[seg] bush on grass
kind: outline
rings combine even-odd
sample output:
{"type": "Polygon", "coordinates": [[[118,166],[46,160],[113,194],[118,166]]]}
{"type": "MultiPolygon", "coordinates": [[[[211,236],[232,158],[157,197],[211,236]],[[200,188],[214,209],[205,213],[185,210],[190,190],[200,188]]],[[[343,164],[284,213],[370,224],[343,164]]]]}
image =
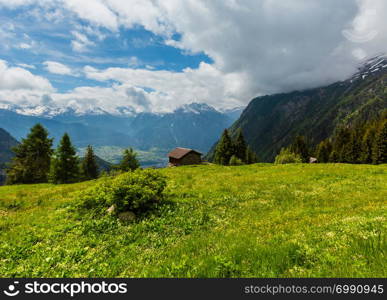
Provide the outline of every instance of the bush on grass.
{"type": "Polygon", "coordinates": [[[129,211],[139,214],[146,212],[156,204],[163,200],[163,192],[166,186],[166,182],[165,177],[155,170],[148,169],[146,170],[138,170],[122,174],[115,177],[107,177],[101,178],[99,182],[94,186],[86,190],[81,192],[78,200],[77,207],[81,209],[91,210],[98,213],[106,212],[108,208],[114,205],[115,207],[114,213],[129,211]]]}

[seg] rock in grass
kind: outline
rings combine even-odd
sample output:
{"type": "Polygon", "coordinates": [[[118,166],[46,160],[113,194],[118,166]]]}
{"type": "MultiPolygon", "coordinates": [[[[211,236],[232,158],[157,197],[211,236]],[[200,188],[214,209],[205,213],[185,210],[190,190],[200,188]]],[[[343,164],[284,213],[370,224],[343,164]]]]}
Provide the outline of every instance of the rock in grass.
{"type": "Polygon", "coordinates": [[[116,205],[114,204],[107,209],[108,214],[110,214],[111,215],[116,213],[116,205]]]}
{"type": "Polygon", "coordinates": [[[118,217],[120,221],[125,222],[131,222],[135,221],[136,217],[136,216],[133,212],[129,211],[125,212],[122,212],[118,214],[118,217]]]}

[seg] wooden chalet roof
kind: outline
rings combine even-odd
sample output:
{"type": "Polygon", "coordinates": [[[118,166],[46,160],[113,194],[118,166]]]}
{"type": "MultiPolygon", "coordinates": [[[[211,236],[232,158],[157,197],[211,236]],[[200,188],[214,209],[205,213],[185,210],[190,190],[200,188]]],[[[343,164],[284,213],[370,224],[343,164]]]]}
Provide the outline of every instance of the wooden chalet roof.
{"type": "Polygon", "coordinates": [[[195,150],[187,148],[178,147],[174,149],[168,154],[168,158],[169,157],[177,159],[180,159],[189,153],[193,152],[199,154],[199,155],[203,154],[195,150]]]}

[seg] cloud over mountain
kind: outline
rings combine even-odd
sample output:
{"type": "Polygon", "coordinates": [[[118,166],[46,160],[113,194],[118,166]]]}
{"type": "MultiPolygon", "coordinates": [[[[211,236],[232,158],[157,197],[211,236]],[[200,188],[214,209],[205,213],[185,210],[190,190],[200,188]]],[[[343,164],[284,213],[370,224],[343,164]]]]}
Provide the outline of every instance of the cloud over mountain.
{"type": "MultiPolygon", "coordinates": [[[[106,40],[127,44],[125,34],[130,30],[135,31],[141,29],[154,35],[164,47],[176,49],[188,57],[204,53],[212,62],[200,62],[196,67],[187,67],[177,70],[160,67],[155,70],[150,66],[129,63],[125,66],[108,65],[98,66],[78,60],[78,68],[83,70],[82,75],[86,83],[78,83],[60,93],[50,93],[51,83],[43,78],[44,74],[34,75],[29,70],[21,69],[8,79],[6,84],[18,87],[27,75],[32,77],[38,88],[44,84],[54,103],[61,105],[75,104],[82,107],[98,106],[110,111],[120,106],[130,106],[137,110],[165,111],[196,100],[208,103],[216,107],[230,107],[246,103],[254,96],[314,87],[345,79],[353,73],[360,62],[367,57],[387,51],[387,22],[384,13],[387,9],[387,2],[383,0],[292,0],[276,1],[268,0],[256,1],[216,0],[212,1],[198,0],[164,0],[142,1],[98,0],[77,1],[71,0],[30,0],[0,1],[0,5],[12,10],[25,7],[33,8],[35,14],[56,22],[68,20],[68,32],[63,34],[73,53],[62,53],[60,61],[72,65],[71,58],[83,53],[91,59],[101,51],[102,43],[106,40]],[[87,80],[95,81],[91,85],[87,80]]],[[[73,71],[64,64],[59,65],[51,57],[46,59],[46,70],[58,75],[71,75],[73,71]]],[[[6,101],[25,101],[26,97],[8,95],[6,101]]],[[[111,52],[115,49],[105,45],[111,52]]],[[[9,31],[6,39],[11,39],[9,31]]]]}

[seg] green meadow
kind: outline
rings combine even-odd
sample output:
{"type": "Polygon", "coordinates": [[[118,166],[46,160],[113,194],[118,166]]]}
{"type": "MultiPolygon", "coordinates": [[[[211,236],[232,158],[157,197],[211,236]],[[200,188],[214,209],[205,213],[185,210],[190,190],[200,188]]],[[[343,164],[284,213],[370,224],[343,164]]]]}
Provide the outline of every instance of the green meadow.
{"type": "Polygon", "coordinates": [[[112,216],[98,217],[77,213],[71,207],[82,190],[97,183],[93,181],[64,185],[52,185],[48,184],[9,186],[0,187],[0,277],[230,277],[387,277],[386,241],[387,215],[387,166],[332,164],[294,164],[288,165],[256,164],[246,166],[228,167],[212,165],[169,168],[160,170],[167,178],[168,185],[165,191],[165,201],[146,215],[131,223],[122,223],[112,216]]]}

